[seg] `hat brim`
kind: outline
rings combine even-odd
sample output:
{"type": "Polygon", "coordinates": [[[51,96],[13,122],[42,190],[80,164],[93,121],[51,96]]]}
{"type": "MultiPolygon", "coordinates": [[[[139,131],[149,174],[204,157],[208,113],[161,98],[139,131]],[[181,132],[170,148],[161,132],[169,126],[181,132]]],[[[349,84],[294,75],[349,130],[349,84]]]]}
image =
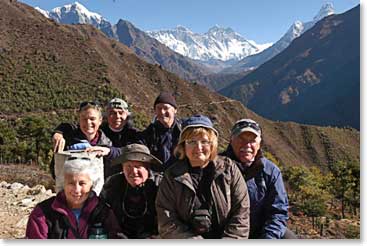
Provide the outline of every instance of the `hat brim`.
{"type": "Polygon", "coordinates": [[[183,132],[190,128],[196,128],[200,127],[213,130],[215,132],[216,136],[218,136],[218,132],[215,128],[211,127],[206,126],[208,125],[198,124],[193,124],[195,125],[191,125],[184,127],[186,128],[183,128],[181,132],[180,137],[181,139],[181,134],[182,136],[183,132]]]}
{"type": "Polygon", "coordinates": [[[157,165],[162,165],[162,162],[157,158],[152,155],[146,153],[138,152],[130,152],[126,154],[121,154],[120,156],[116,158],[111,161],[111,164],[114,165],[122,164],[128,161],[137,161],[150,164],[157,165]]]}
{"type": "Polygon", "coordinates": [[[239,136],[241,133],[246,132],[250,132],[255,134],[256,136],[261,137],[261,136],[260,132],[259,132],[254,129],[250,127],[246,127],[244,128],[243,128],[239,131],[234,133],[234,134],[231,135],[235,136],[239,136]]]}

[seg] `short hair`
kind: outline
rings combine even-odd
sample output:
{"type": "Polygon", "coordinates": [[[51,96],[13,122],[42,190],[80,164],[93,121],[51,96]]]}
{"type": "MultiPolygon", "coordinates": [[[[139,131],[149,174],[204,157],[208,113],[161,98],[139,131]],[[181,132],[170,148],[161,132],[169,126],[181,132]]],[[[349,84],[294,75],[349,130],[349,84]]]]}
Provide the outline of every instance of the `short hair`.
{"type": "Polygon", "coordinates": [[[98,105],[87,104],[87,105],[81,108],[80,107],[79,114],[79,115],[83,112],[88,110],[89,109],[95,109],[98,113],[100,119],[102,119],[103,115],[102,117],[102,108],[98,105]]]}
{"type": "Polygon", "coordinates": [[[218,150],[218,138],[216,132],[208,128],[200,127],[193,127],[184,131],[181,135],[178,143],[174,151],[175,156],[179,159],[182,160],[186,157],[185,148],[185,141],[190,139],[194,136],[207,135],[211,144],[211,153],[209,159],[210,161],[214,160],[217,156],[218,150]]]}
{"type": "Polygon", "coordinates": [[[92,182],[92,188],[94,188],[97,182],[98,178],[98,169],[94,167],[94,166],[91,159],[87,157],[79,157],[71,156],[65,161],[64,166],[64,175],[67,174],[87,174],[90,178],[92,182]]]}

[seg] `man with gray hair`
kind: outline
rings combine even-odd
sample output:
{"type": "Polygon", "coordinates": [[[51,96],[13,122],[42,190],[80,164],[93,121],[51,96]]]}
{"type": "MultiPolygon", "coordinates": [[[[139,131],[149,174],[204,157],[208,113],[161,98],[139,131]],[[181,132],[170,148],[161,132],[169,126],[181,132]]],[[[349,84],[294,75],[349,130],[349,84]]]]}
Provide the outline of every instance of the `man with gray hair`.
{"type": "Polygon", "coordinates": [[[137,144],[131,144],[122,148],[122,154],[111,162],[124,171],[111,176],[106,182],[101,192],[100,197],[105,200],[110,204],[118,219],[123,232],[127,237],[132,239],[155,238],[158,234],[157,218],[155,206],[155,200],[159,184],[161,177],[159,173],[150,171],[159,168],[163,163],[150,153],[149,149],[145,145],[137,144]]]}
{"type": "Polygon", "coordinates": [[[259,124],[251,119],[241,119],[235,123],[231,131],[231,136],[230,143],[225,152],[221,154],[236,161],[236,163],[244,177],[247,185],[250,199],[250,239],[278,239],[282,238],[293,239],[297,237],[287,228],[288,212],[288,202],[287,193],[283,181],[280,169],[272,162],[263,156],[261,150],[262,134],[262,130],[259,124]]]}

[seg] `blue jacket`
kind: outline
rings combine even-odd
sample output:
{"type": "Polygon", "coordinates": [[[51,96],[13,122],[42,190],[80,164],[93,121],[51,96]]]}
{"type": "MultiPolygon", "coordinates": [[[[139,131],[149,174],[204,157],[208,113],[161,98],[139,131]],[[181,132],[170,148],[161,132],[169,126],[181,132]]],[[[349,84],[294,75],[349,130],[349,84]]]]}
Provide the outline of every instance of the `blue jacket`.
{"type": "Polygon", "coordinates": [[[230,145],[226,151],[222,154],[231,158],[237,162],[237,165],[243,174],[247,184],[250,201],[250,234],[249,238],[276,239],[276,238],[281,239],[284,235],[287,227],[288,213],[288,199],[280,170],[274,163],[262,156],[260,149],[257,156],[250,167],[243,166],[235,156],[230,145]]]}

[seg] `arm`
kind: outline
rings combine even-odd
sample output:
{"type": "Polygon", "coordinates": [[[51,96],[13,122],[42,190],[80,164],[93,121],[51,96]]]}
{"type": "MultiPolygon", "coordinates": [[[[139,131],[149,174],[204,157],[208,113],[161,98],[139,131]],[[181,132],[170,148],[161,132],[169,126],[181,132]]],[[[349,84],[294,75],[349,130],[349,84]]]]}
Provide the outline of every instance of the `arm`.
{"type": "Polygon", "coordinates": [[[224,229],[223,238],[242,239],[247,239],[249,235],[250,223],[250,205],[248,193],[247,186],[242,176],[240,171],[237,166],[233,162],[232,169],[232,176],[230,188],[231,190],[231,207],[226,224],[224,229]]]}
{"type": "Polygon", "coordinates": [[[191,239],[202,239],[202,237],[193,233],[189,226],[181,222],[176,211],[177,210],[175,206],[177,193],[175,192],[174,185],[168,175],[165,175],[160,184],[157,195],[156,202],[156,207],[158,222],[158,230],[161,238],[172,239],[188,238],[191,239]]]}
{"type": "Polygon", "coordinates": [[[48,237],[48,226],[46,222],[46,219],[40,207],[36,206],[34,210],[31,213],[28,220],[26,230],[26,238],[29,239],[47,239],[48,237]]]}
{"type": "Polygon", "coordinates": [[[288,200],[281,173],[280,174],[280,170],[274,177],[269,188],[269,192],[265,206],[265,213],[267,217],[263,230],[262,238],[268,238],[266,239],[275,238],[282,238],[285,232],[287,226],[288,214],[288,200]]]}
{"type": "Polygon", "coordinates": [[[77,129],[77,125],[68,123],[62,123],[55,128],[52,138],[54,152],[59,152],[63,150],[64,150],[65,144],[65,139],[64,135],[66,135],[66,136],[77,129]]]}

